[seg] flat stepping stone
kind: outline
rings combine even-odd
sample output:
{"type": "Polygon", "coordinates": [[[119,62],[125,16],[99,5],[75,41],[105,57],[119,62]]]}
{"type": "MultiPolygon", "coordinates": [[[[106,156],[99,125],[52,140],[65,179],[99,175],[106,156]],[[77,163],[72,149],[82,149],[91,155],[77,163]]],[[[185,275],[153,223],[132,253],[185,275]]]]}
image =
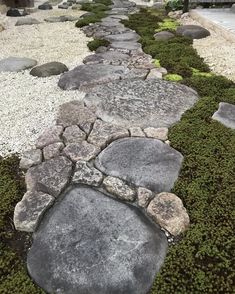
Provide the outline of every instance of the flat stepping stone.
{"type": "Polygon", "coordinates": [[[198,99],[197,93],[193,90],[183,85],[166,81],[160,79],[140,80],[127,80],[116,81],[103,85],[98,86],[85,96],[85,101],[88,106],[95,105],[97,109],[96,114],[104,121],[127,127],[139,126],[143,128],[151,126],[154,127],[168,127],[179,121],[182,115],[187,109],[191,108],[198,99]]]}
{"type": "Polygon", "coordinates": [[[40,24],[40,21],[36,20],[38,19],[32,18],[21,18],[23,19],[19,19],[16,23],[15,26],[28,25],[40,24]]]}
{"type": "Polygon", "coordinates": [[[50,62],[33,68],[30,72],[31,75],[39,77],[47,77],[55,75],[58,75],[67,71],[69,71],[68,70],[67,66],[62,63],[58,62],[50,62]]]}
{"type": "Polygon", "coordinates": [[[212,117],[213,119],[218,121],[224,125],[229,128],[235,129],[235,105],[228,103],[223,102],[219,103],[219,109],[214,113],[212,117]]]}
{"type": "Polygon", "coordinates": [[[114,49],[121,49],[126,50],[128,51],[141,49],[141,44],[136,42],[126,41],[115,41],[111,43],[110,47],[114,49]]]}
{"type": "Polygon", "coordinates": [[[83,61],[86,64],[95,64],[102,63],[109,64],[113,64],[117,65],[122,63],[123,62],[127,62],[130,57],[128,54],[126,54],[116,51],[108,51],[104,53],[95,54],[87,56],[83,61]]]}
{"type": "Polygon", "coordinates": [[[52,5],[48,3],[44,3],[44,4],[38,6],[38,9],[41,10],[49,10],[53,9],[52,5]]]}
{"type": "Polygon", "coordinates": [[[30,275],[39,286],[49,293],[66,293],[75,294],[79,293],[100,294],[120,293],[137,294],[147,293],[150,289],[155,277],[163,262],[167,249],[167,241],[163,232],[135,207],[128,205],[106,196],[100,192],[88,187],[81,187],[77,186],[65,193],[64,197],[49,210],[34,235],[34,239],[27,258],[27,266],[30,275]]]}
{"type": "Polygon", "coordinates": [[[55,23],[60,22],[75,21],[79,19],[79,17],[76,17],[64,15],[63,16],[55,17],[49,17],[43,20],[47,21],[45,22],[55,23]]]}
{"type": "Polygon", "coordinates": [[[111,35],[106,36],[103,38],[111,42],[118,42],[127,41],[131,42],[131,41],[135,42],[139,40],[140,38],[140,37],[137,33],[133,32],[126,32],[126,33],[111,35]]]}
{"type": "Polygon", "coordinates": [[[167,192],[171,191],[178,176],[181,166],[184,157],[177,151],[161,141],[156,139],[146,138],[124,138],[113,142],[105,149],[100,153],[95,162],[96,167],[105,174],[110,176],[114,176],[124,180],[137,186],[141,186],[156,192],[159,193],[164,191],[167,192]]]}
{"type": "Polygon", "coordinates": [[[205,38],[209,36],[210,36],[210,32],[206,29],[200,26],[196,25],[184,25],[179,27],[178,27],[176,31],[176,34],[179,35],[192,38],[193,39],[200,39],[205,38]]]}
{"type": "Polygon", "coordinates": [[[5,59],[0,60],[0,72],[17,72],[34,67],[37,63],[37,61],[29,58],[14,57],[10,57],[5,59]]]}

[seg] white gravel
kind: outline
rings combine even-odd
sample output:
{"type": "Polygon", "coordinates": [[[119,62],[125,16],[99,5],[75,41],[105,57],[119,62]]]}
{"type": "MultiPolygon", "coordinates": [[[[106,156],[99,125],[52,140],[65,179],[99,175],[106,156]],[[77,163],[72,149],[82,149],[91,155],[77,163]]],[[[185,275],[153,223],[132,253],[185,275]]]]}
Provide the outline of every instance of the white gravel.
{"type": "MultiPolygon", "coordinates": [[[[60,76],[45,78],[37,78],[30,75],[28,70],[18,73],[0,73],[0,155],[4,156],[10,153],[17,152],[21,153],[33,146],[35,140],[43,130],[54,122],[55,116],[59,106],[65,102],[73,100],[78,100],[84,98],[84,93],[77,91],[63,91],[57,85],[60,76]]],[[[36,59],[39,65],[51,61],[59,61],[67,65],[70,69],[82,63],[83,58],[90,54],[89,50],[86,45],[89,40],[76,26],[74,22],[58,23],[43,23],[38,25],[24,26],[14,26],[18,18],[12,18],[0,15],[0,23],[4,24],[6,30],[0,33],[0,59],[6,58],[10,56],[25,57],[36,59]]],[[[54,8],[53,10],[45,11],[39,11],[29,16],[42,21],[45,17],[63,15],[74,15],[78,16],[85,12],[75,11],[70,9],[65,11],[54,8]]]]}

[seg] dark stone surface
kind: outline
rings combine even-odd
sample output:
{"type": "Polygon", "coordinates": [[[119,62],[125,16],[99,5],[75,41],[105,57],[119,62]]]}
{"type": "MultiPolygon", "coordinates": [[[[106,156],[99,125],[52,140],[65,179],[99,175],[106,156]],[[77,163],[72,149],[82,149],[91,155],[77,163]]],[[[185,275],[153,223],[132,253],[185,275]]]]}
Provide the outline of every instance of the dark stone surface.
{"type": "Polygon", "coordinates": [[[176,33],[177,35],[181,35],[187,37],[189,37],[193,39],[201,39],[209,36],[210,34],[210,32],[206,29],[200,26],[196,25],[184,25],[177,28],[176,33]]]}
{"type": "Polygon", "coordinates": [[[18,9],[14,9],[12,8],[8,10],[6,15],[12,17],[17,17],[22,16],[18,9]]]}
{"type": "Polygon", "coordinates": [[[224,125],[229,128],[235,129],[235,105],[223,102],[219,103],[219,108],[214,114],[212,117],[214,119],[218,121],[224,125]]]}
{"type": "Polygon", "coordinates": [[[64,197],[49,210],[35,234],[33,244],[28,254],[27,263],[29,273],[38,285],[49,293],[84,294],[146,294],[150,288],[158,271],[162,264],[167,250],[167,241],[163,232],[151,222],[136,208],[120,202],[90,188],[78,186],[67,192],[64,197]]]}
{"type": "Polygon", "coordinates": [[[167,192],[171,190],[177,178],[183,160],[183,156],[179,152],[157,139],[145,138],[123,138],[125,139],[120,139],[112,143],[100,153],[95,162],[96,167],[104,173],[111,176],[118,177],[126,181],[145,188],[158,192],[167,192]]]}
{"type": "Polygon", "coordinates": [[[48,3],[44,3],[44,4],[38,6],[38,9],[43,10],[49,10],[53,9],[52,5],[48,3]]]}
{"type": "Polygon", "coordinates": [[[58,75],[67,71],[69,71],[68,70],[67,66],[62,63],[58,62],[50,62],[33,68],[30,72],[31,75],[39,77],[48,77],[54,75],[58,75]]]}

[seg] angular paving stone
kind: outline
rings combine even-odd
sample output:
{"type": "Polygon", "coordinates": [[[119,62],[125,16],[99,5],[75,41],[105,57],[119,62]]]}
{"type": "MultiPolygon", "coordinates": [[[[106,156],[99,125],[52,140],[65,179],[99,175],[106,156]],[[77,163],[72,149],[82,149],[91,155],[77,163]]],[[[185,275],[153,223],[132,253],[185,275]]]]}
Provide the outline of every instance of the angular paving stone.
{"type": "Polygon", "coordinates": [[[33,18],[24,18],[17,20],[17,21],[15,25],[16,26],[27,25],[40,24],[40,23],[37,19],[33,18]]]}
{"type": "Polygon", "coordinates": [[[136,42],[126,41],[115,41],[110,44],[110,46],[111,48],[123,50],[129,51],[132,50],[136,50],[141,49],[141,44],[136,42]]]}
{"type": "Polygon", "coordinates": [[[78,161],[76,164],[75,172],[73,177],[72,180],[73,183],[80,183],[93,186],[99,186],[101,183],[103,179],[103,176],[101,172],[95,168],[93,167],[88,166],[88,163],[85,161],[78,161]]]}
{"type": "Polygon", "coordinates": [[[235,129],[235,105],[228,103],[222,102],[220,103],[219,104],[219,109],[213,114],[212,118],[218,121],[224,125],[229,128],[235,129]]]}
{"type": "Polygon", "coordinates": [[[145,135],[141,128],[139,127],[131,127],[133,128],[129,128],[131,138],[132,137],[145,137],[145,135]]]}
{"type": "Polygon", "coordinates": [[[189,217],[185,208],[180,198],[175,195],[175,194],[163,192],[155,196],[155,197],[150,203],[147,209],[148,214],[162,227],[175,236],[179,235],[187,229],[189,225],[189,217]]]}
{"type": "Polygon", "coordinates": [[[90,144],[85,141],[84,141],[80,143],[70,143],[65,147],[64,152],[72,161],[76,161],[81,160],[88,161],[94,158],[100,152],[100,148],[92,144],[90,144]]]}
{"type": "Polygon", "coordinates": [[[168,127],[180,120],[183,113],[192,106],[198,99],[197,93],[193,90],[183,85],[166,81],[159,79],[143,80],[126,80],[113,82],[104,85],[98,86],[85,96],[85,103],[89,106],[95,105],[97,109],[96,114],[104,121],[127,127],[139,126],[143,128],[151,126],[154,127],[168,127]]]}
{"type": "Polygon", "coordinates": [[[96,121],[90,134],[87,140],[89,142],[101,148],[106,146],[109,143],[119,138],[128,137],[129,137],[129,133],[128,130],[122,127],[116,126],[109,123],[104,122],[100,120],[96,120],[96,121]]]}
{"type": "Polygon", "coordinates": [[[128,54],[120,53],[122,52],[112,51],[108,51],[104,53],[90,55],[86,57],[83,61],[86,64],[99,64],[97,63],[113,64],[118,65],[122,63],[123,62],[127,62],[130,57],[128,54]]]}
{"type": "Polygon", "coordinates": [[[52,205],[54,201],[54,197],[50,195],[41,192],[33,191],[29,191],[24,194],[24,195],[21,201],[17,203],[17,204],[14,211],[14,223],[16,230],[28,232],[33,232],[36,228],[45,211],[52,205]]]}
{"type": "Polygon", "coordinates": [[[27,190],[35,190],[44,192],[49,194],[55,197],[58,196],[65,187],[69,180],[72,170],[72,162],[64,156],[58,156],[60,157],[53,158],[35,167],[32,167],[27,171],[25,181],[26,179],[27,190]]]}
{"type": "Polygon", "coordinates": [[[63,127],[61,126],[53,126],[51,127],[46,129],[39,137],[36,142],[36,147],[38,148],[42,148],[46,146],[57,142],[61,142],[61,136],[63,131],[63,127]]]}
{"type": "Polygon", "coordinates": [[[64,144],[61,142],[58,142],[51,144],[43,148],[43,155],[45,160],[52,159],[50,158],[56,157],[60,155],[61,155],[61,153],[64,147],[64,144]]]}
{"type": "Polygon", "coordinates": [[[93,125],[92,123],[82,123],[80,124],[79,125],[80,129],[84,131],[86,135],[89,135],[92,129],[93,125]]]}
{"type": "Polygon", "coordinates": [[[151,191],[145,188],[141,187],[139,187],[137,191],[137,197],[138,205],[141,207],[146,208],[151,200],[153,199],[154,195],[151,191]]]}
{"type": "Polygon", "coordinates": [[[194,39],[200,39],[205,38],[209,36],[210,36],[210,32],[206,29],[200,26],[196,25],[181,25],[183,26],[179,26],[176,31],[176,34],[179,35],[187,37],[194,39]]]}
{"type": "Polygon", "coordinates": [[[8,57],[10,58],[7,58],[0,60],[0,72],[17,72],[34,67],[37,63],[37,61],[29,58],[12,57],[8,57]]]}
{"type": "Polygon", "coordinates": [[[31,149],[33,150],[26,151],[21,158],[20,163],[20,168],[23,169],[27,169],[33,166],[41,163],[42,159],[42,151],[39,149],[31,149]]]}
{"type": "Polygon", "coordinates": [[[86,135],[77,125],[73,125],[66,128],[63,134],[64,140],[65,138],[65,143],[79,143],[85,140],[86,139],[86,135]]]}
{"type": "Polygon", "coordinates": [[[152,138],[158,139],[164,141],[166,141],[168,138],[168,128],[159,128],[147,127],[149,128],[145,128],[144,131],[147,137],[152,138]]]}
{"type": "Polygon", "coordinates": [[[33,243],[28,254],[27,265],[29,273],[36,283],[48,293],[64,293],[75,294],[79,293],[100,294],[112,294],[117,293],[140,294],[147,293],[150,289],[157,273],[163,263],[168,246],[165,234],[155,225],[137,208],[106,196],[100,192],[88,187],[76,187],[66,193],[63,198],[52,207],[48,212],[35,233],[33,243]]]}
{"type": "Polygon", "coordinates": [[[33,68],[30,72],[31,75],[39,77],[47,77],[55,75],[58,75],[63,73],[67,71],[69,71],[68,70],[67,66],[62,63],[58,62],[50,62],[33,68]]]}
{"type": "Polygon", "coordinates": [[[144,138],[123,138],[125,139],[120,139],[112,143],[100,153],[95,162],[96,167],[106,175],[114,176],[124,180],[137,186],[141,186],[156,192],[170,191],[173,187],[178,175],[183,160],[183,156],[179,152],[160,141],[156,139],[144,138]]]}
{"type": "Polygon", "coordinates": [[[129,32],[125,33],[119,34],[104,36],[106,37],[103,38],[111,42],[120,42],[124,41],[135,42],[139,40],[140,38],[140,37],[137,33],[133,32],[129,32]]]}
{"type": "Polygon", "coordinates": [[[122,66],[115,66],[109,65],[95,64],[93,65],[81,65],[70,71],[62,75],[58,83],[59,87],[65,90],[76,90],[74,89],[84,90],[88,89],[97,85],[109,82],[113,80],[119,80],[122,75],[128,72],[128,69],[122,66]]]}

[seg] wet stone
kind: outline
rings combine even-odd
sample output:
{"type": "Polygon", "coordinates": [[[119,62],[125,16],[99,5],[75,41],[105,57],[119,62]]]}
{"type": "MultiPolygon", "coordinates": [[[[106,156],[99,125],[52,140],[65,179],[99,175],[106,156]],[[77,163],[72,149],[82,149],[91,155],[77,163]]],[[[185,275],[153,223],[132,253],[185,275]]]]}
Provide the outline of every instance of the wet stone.
{"type": "Polygon", "coordinates": [[[100,148],[92,144],[88,143],[85,141],[84,141],[80,143],[70,143],[65,147],[64,152],[71,160],[76,162],[77,161],[81,160],[88,161],[94,158],[100,152],[100,148]]]}

